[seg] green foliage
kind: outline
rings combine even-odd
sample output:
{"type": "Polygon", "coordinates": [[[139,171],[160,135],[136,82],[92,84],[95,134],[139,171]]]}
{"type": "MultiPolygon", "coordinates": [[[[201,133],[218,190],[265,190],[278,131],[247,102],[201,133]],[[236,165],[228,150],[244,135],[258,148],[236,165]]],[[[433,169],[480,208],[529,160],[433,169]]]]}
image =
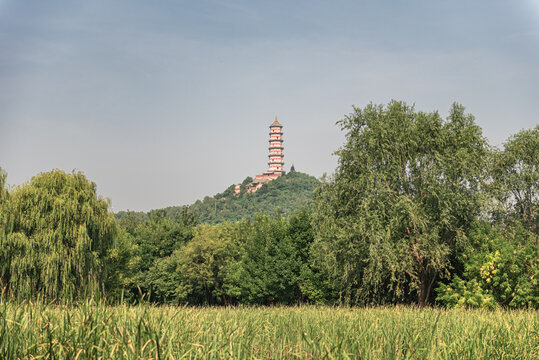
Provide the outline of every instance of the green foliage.
{"type": "Polygon", "coordinates": [[[226,304],[232,302],[228,291],[229,283],[229,273],[240,256],[237,237],[241,232],[241,224],[233,225],[229,223],[224,223],[219,225],[213,226],[202,224],[195,229],[193,239],[179,248],[170,256],[157,260],[148,275],[148,282],[151,287],[153,300],[166,303],[219,304],[226,304]]]}
{"type": "Polygon", "coordinates": [[[109,203],[96,195],[96,185],[79,172],[68,174],[62,171],[57,170],[47,173],[42,173],[32,178],[30,182],[10,192],[8,201],[2,200],[2,223],[3,233],[0,239],[0,280],[17,298],[32,299],[39,297],[61,301],[68,301],[81,298],[103,287],[112,274],[110,249],[114,248],[117,226],[112,213],[108,211],[109,203]]]}
{"type": "Polygon", "coordinates": [[[313,303],[315,304],[334,303],[338,296],[335,290],[328,281],[329,277],[325,270],[316,260],[322,256],[313,253],[313,245],[315,237],[314,231],[312,225],[313,213],[311,208],[305,207],[289,216],[287,234],[295,248],[299,268],[299,272],[296,279],[299,295],[296,301],[313,303]]]}
{"type": "Polygon", "coordinates": [[[514,228],[498,229],[486,223],[476,225],[470,236],[470,243],[460,255],[460,260],[464,265],[463,279],[456,275],[449,284],[442,284],[437,290],[438,295],[437,300],[451,307],[483,307],[492,308],[502,306],[517,308],[522,307],[539,308],[539,269],[537,248],[528,230],[523,228],[514,228]]]}
{"type": "Polygon", "coordinates": [[[235,191],[235,186],[236,185],[232,184],[222,193],[219,193],[215,195],[215,198],[219,199],[229,197],[234,195],[235,191]]]}
{"type": "Polygon", "coordinates": [[[323,184],[316,196],[315,221],[320,251],[333,278],[342,290],[345,300],[356,302],[388,301],[401,300],[411,290],[416,291],[419,305],[427,304],[431,287],[437,276],[448,275],[451,254],[464,239],[465,232],[480,210],[479,191],[483,172],[487,145],[471,115],[466,115],[462,106],[454,104],[447,119],[443,121],[437,112],[429,113],[416,112],[404,103],[393,101],[385,107],[370,104],[363,109],[354,108],[354,112],[338,123],[346,133],[346,142],[338,152],[339,164],[333,179],[323,184]]]}
{"type": "Polygon", "coordinates": [[[140,223],[150,220],[148,213],[128,210],[126,211],[120,211],[115,213],[115,217],[123,227],[129,229],[130,232],[140,223]]]}
{"type": "Polygon", "coordinates": [[[243,224],[236,224],[224,223],[217,226],[201,225],[197,228],[193,240],[175,253],[176,271],[179,277],[178,290],[179,299],[198,304],[229,304],[233,302],[235,297],[234,285],[231,279],[241,257],[241,252],[243,224]]]}
{"type": "Polygon", "coordinates": [[[253,178],[249,176],[248,176],[242,181],[241,185],[245,186],[252,182],[253,180],[253,178]]]}
{"type": "Polygon", "coordinates": [[[439,285],[437,300],[449,306],[482,307],[526,307],[535,308],[539,307],[539,276],[537,236],[538,232],[536,215],[538,208],[539,192],[539,126],[531,130],[524,130],[513,136],[505,143],[503,151],[494,151],[491,172],[491,180],[488,184],[486,195],[491,195],[495,201],[491,207],[492,223],[478,223],[470,236],[471,243],[459,256],[459,268],[463,268],[462,274],[455,274],[450,283],[439,285]]]}
{"type": "MultiPolygon", "coordinates": [[[[202,200],[197,201],[189,207],[189,211],[196,216],[199,222],[204,223],[215,224],[227,221],[235,222],[245,219],[253,219],[255,214],[273,214],[277,207],[282,215],[288,215],[306,205],[312,203],[314,189],[319,185],[315,177],[299,172],[291,172],[264,185],[255,193],[245,193],[245,186],[253,179],[248,177],[242,183],[240,196],[233,196],[233,185],[224,192],[211,197],[206,197],[202,200]]],[[[170,218],[182,208],[176,207],[170,207],[165,210],[170,218]]]]}
{"type": "Polygon", "coordinates": [[[311,251],[314,235],[311,222],[312,218],[312,211],[308,208],[302,208],[291,215],[288,220],[277,214],[273,216],[257,215],[253,221],[240,223],[243,235],[238,243],[239,261],[234,261],[227,277],[229,281],[228,294],[239,302],[246,304],[288,304],[308,302],[313,303],[324,303],[334,299],[334,295],[326,280],[325,273],[314,263],[311,251]]]}
{"type": "Polygon", "coordinates": [[[153,301],[167,301],[174,292],[163,278],[175,268],[167,262],[173,252],[189,242],[193,238],[196,219],[190,214],[185,206],[181,211],[175,214],[173,219],[169,218],[164,210],[156,210],[149,212],[147,218],[141,217],[139,213],[129,212],[120,220],[120,224],[133,244],[131,264],[132,268],[127,277],[129,281],[128,299],[144,294],[150,294],[153,301]]]}
{"type": "MultiPolygon", "coordinates": [[[[109,270],[105,284],[106,295],[110,300],[120,301],[123,299],[125,292],[132,288],[136,282],[136,270],[139,265],[140,258],[137,254],[138,247],[135,243],[132,235],[124,229],[120,228],[115,239],[114,246],[109,250],[106,258],[109,270]]],[[[129,292],[127,297],[129,299],[129,292]]]]}
{"type": "Polygon", "coordinates": [[[441,284],[438,290],[438,296],[436,299],[450,307],[467,308],[482,308],[495,309],[498,305],[495,301],[492,295],[485,291],[477,281],[475,278],[468,281],[463,280],[456,276],[455,276],[449,285],[441,284]]]}
{"type": "Polygon", "coordinates": [[[539,125],[533,129],[521,131],[512,137],[505,143],[503,151],[494,152],[494,168],[492,172],[493,180],[491,186],[501,208],[501,215],[495,213],[504,223],[520,222],[534,234],[534,242],[537,243],[537,237],[539,233],[538,220],[535,215],[539,210],[539,125]]]}
{"type": "MultiPolygon", "coordinates": [[[[226,222],[215,225],[202,224],[193,229],[193,238],[179,244],[172,253],[161,256],[155,255],[152,260],[146,254],[150,253],[150,244],[146,244],[146,238],[139,238],[134,241],[144,252],[139,254],[141,264],[152,264],[146,268],[138,267],[140,279],[134,283],[143,284],[141,291],[149,293],[151,301],[175,304],[181,303],[200,304],[234,304],[238,303],[261,304],[309,302],[326,302],[325,284],[321,277],[319,269],[311,265],[310,247],[314,239],[311,223],[311,212],[307,209],[302,209],[290,217],[289,221],[278,215],[271,217],[259,214],[252,222],[246,221],[234,223],[226,222]]],[[[161,231],[155,236],[165,236],[161,231]]]]}
{"type": "Polygon", "coordinates": [[[297,278],[300,268],[297,251],[291,239],[287,233],[287,224],[285,219],[277,215],[276,217],[262,216],[255,217],[244,247],[244,257],[242,263],[240,288],[242,302],[250,304],[265,304],[280,303],[289,304],[294,302],[298,296],[297,278]]]}

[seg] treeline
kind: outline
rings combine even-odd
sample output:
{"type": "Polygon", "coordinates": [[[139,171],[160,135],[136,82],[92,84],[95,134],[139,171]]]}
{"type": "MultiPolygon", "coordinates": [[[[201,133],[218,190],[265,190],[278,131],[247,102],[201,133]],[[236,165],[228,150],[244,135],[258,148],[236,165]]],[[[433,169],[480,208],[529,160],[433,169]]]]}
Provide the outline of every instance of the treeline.
{"type": "MultiPolygon", "coordinates": [[[[256,193],[247,193],[246,186],[254,179],[247,177],[240,185],[240,193],[235,195],[235,185],[231,185],[223,192],[212,197],[206,196],[203,200],[199,200],[188,207],[189,212],[195,215],[200,223],[216,224],[227,221],[234,222],[246,219],[254,219],[255,214],[273,214],[277,209],[283,216],[287,216],[303,207],[312,203],[314,191],[319,184],[316,178],[307,174],[293,170],[283,176],[262,186],[256,193]]],[[[116,219],[121,220],[128,215],[144,220],[149,220],[150,213],[127,211],[116,212],[116,219]]],[[[184,211],[184,206],[174,206],[162,209],[168,218],[172,219],[184,211]]]]}
{"type": "Polygon", "coordinates": [[[163,209],[141,216],[137,213],[125,213],[118,221],[108,210],[108,203],[96,195],[96,186],[79,173],[67,174],[59,170],[40,174],[21,187],[9,190],[5,186],[5,173],[0,178],[0,276],[5,294],[22,299],[43,298],[59,302],[92,296],[104,296],[112,301],[141,301],[172,304],[279,304],[318,303],[355,305],[409,303],[470,307],[539,307],[538,225],[539,145],[539,126],[510,137],[500,151],[489,146],[480,129],[460,105],[454,104],[445,120],[437,112],[427,113],[419,112],[402,102],[393,101],[385,106],[372,104],[355,110],[339,123],[347,139],[337,153],[340,162],[333,176],[323,180],[316,190],[313,203],[290,213],[261,214],[238,221],[224,221],[218,224],[203,224],[187,206],[172,212],[163,209]]]}
{"type": "Polygon", "coordinates": [[[225,222],[217,225],[195,224],[193,215],[186,210],[173,221],[168,219],[164,211],[152,212],[148,222],[139,222],[129,216],[120,221],[121,227],[126,230],[126,235],[134,245],[132,258],[137,259],[131,272],[133,276],[126,285],[131,285],[130,296],[136,297],[138,293],[146,294],[150,301],[174,304],[186,303],[195,304],[293,304],[299,301],[322,301],[327,296],[319,292],[325,284],[313,285],[313,281],[319,281],[309,254],[309,249],[314,240],[311,224],[311,212],[305,208],[286,218],[280,216],[256,215],[253,221],[225,222]]]}

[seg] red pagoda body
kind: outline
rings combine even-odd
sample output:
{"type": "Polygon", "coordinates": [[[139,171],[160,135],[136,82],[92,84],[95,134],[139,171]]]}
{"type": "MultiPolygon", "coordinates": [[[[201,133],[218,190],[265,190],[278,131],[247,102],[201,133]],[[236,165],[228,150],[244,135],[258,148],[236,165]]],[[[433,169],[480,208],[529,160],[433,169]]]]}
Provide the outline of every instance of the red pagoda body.
{"type": "MultiPolygon", "coordinates": [[[[274,121],[270,126],[269,141],[268,170],[262,174],[256,175],[255,179],[246,187],[247,192],[255,192],[262,187],[262,185],[285,174],[284,170],[283,137],[282,125],[278,121],[276,116],[274,121]]],[[[238,195],[240,191],[239,186],[235,190],[235,194],[238,195]]]]}
{"type": "Polygon", "coordinates": [[[284,173],[283,168],[284,164],[283,143],[283,138],[282,125],[278,122],[276,117],[274,122],[270,126],[269,150],[269,154],[268,171],[265,172],[264,175],[273,175],[280,176],[284,173]]]}
{"type": "Polygon", "coordinates": [[[276,116],[274,122],[270,126],[269,141],[268,170],[260,175],[256,175],[255,182],[258,180],[263,180],[259,182],[266,182],[274,179],[284,174],[284,158],[283,149],[284,151],[283,142],[283,134],[282,129],[283,127],[278,121],[276,116]]]}

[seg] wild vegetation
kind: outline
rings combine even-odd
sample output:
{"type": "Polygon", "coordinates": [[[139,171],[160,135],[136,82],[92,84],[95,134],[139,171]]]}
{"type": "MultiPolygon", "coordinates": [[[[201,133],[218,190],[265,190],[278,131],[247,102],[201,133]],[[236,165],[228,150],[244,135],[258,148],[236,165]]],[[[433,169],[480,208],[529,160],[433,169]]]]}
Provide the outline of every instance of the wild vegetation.
{"type": "Polygon", "coordinates": [[[317,179],[294,171],[263,186],[257,193],[233,196],[233,188],[191,206],[156,210],[146,214],[127,212],[115,219],[105,200],[96,195],[96,185],[79,173],[56,170],[38,175],[20,187],[9,189],[5,186],[6,173],[0,175],[0,280],[6,292],[21,300],[38,300],[67,303],[96,295],[110,302],[141,300],[157,304],[254,305],[296,304],[300,303],[366,305],[407,304],[440,304],[452,307],[539,308],[538,230],[539,126],[510,137],[501,150],[491,148],[471,116],[455,103],[445,120],[437,112],[421,113],[404,103],[394,101],[385,106],[371,104],[355,110],[339,123],[347,139],[337,153],[340,162],[333,176],[322,181],[313,194],[317,179]]]}
{"type": "Polygon", "coordinates": [[[100,358],[137,359],[220,359],[224,358],[245,359],[321,359],[326,358],[401,359],[536,359],[539,355],[539,343],[537,313],[532,310],[507,311],[424,309],[413,307],[387,307],[363,308],[312,306],[276,307],[225,307],[149,306],[143,303],[136,306],[119,305],[111,307],[87,301],[74,307],[54,306],[37,303],[17,303],[0,300],[0,359],[96,359],[100,358]]]}

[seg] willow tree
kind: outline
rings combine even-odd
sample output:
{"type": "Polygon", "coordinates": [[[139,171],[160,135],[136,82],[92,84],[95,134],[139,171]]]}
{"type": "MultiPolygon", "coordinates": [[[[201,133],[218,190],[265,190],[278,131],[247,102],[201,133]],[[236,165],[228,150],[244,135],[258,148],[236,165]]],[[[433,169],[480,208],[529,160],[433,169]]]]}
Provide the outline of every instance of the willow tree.
{"type": "Polygon", "coordinates": [[[436,278],[449,272],[451,255],[461,241],[465,240],[465,231],[480,209],[479,187],[481,182],[486,152],[486,143],[472,116],[465,114],[462,106],[454,104],[445,122],[437,112],[429,113],[418,112],[404,103],[393,101],[386,106],[370,104],[363,109],[354,107],[354,112],[338,123],[346,133],[345,145],[336,152],[339,157],[339,164],[333,179],[322,184],[315,198],[316,209],[314,223],[318,237],[314,248],[330,271],[343,296],[354,301],[393,301],[415,292],[420,306],[427,303],[432,285],[436,278]]]}
{"type": "Polygon", "coordinates": [[[10,191],[8,201],[3,202],[4,235],[0,240],[0,275],[2,282],[12,294],[18,298],[32,299],[37,297],[67,301],[79,298],[102,287],[106,277],[107,266],[106,262],[108,250],[112,247],[117,228],[113,215],[108,211],[109,203],[96,195],[96,185],[79,172],[68,174],[59,170],[46,173],[42,173],[32,178],[30,182],[10,191]]]}

